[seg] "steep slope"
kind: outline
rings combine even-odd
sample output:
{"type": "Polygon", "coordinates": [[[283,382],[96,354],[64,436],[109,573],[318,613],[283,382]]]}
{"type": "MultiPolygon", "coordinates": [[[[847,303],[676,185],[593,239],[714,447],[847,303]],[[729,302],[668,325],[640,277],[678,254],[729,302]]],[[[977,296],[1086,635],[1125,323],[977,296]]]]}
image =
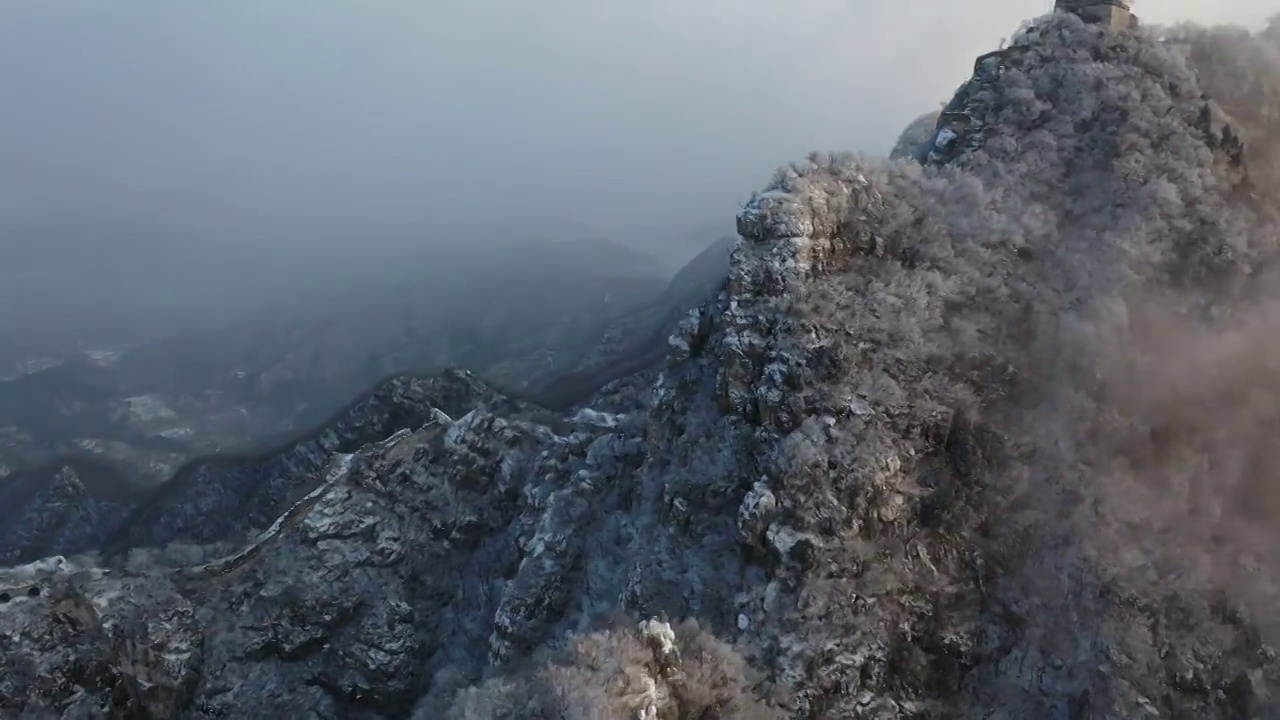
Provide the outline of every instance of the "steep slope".
{"type": "MultiPolygon", "coordinates": [[[[1182,47],[1054,16],[1034,24],[960,90],[940,129],[930,165],[816,156],[784,171],[740,213],[728,282],[719,295],[680,322],[660,378],[649,388],[623,381],[558,423],[484,394],[451,414],[436,406],[392,436],[308,466],[313,489],[247,545],[211,558],[204,548],[139,549],[106,573],[89,557],[0,571],[0,710],[80,716],[393,718],[999,718],[1272,717],[1280,713],[1273,588],[1280,575],[1273,518],[1235,511],[1280,465],[1269,464],[1270,431],[1215,436],[1215,426],[1276,428],[1279,381],[1248,322],[1273,285],[1253,271],[1277,250],[1277,228],[1257,212],[1261,194],[1237,138],[1267,128],[1237,128],[1214,106],[1182,47]],[[1263,403],[1224,402],[1203,388],[1238,390],[1220,364],[1245,368],[1263,403]]],[[[439,378],[441,392],[475,382],[458,374],[439,378]]]]}
{"type": "Polygon", "coordinates": [[[655,368],[667,354],[669,334],[688,311],[715,297],[724,286],[734,239],[722,238],[697,255],[676,274],[661,297],[613,321],[605,330],[599,343],[582,357],[574,369],[567,373],[549,373],[545,378],[531,382],[531,395],[550,408],[564,410],[586,401],[600,388],[616,380],[655,368]]]}
{"type": "MultiPolygon", "coordinates": [[[[436,369],[466,357],[478,373],[540,405],[564,411],[589,399],[602,385],[660,364],[674,322],[723,285],[729,245],[723,240],[708,249],[656,294],[651,280],[602,275],[618,251],[566,244],[552,263],[535,248],[522,248],[523,277],[495,277],[473,267],[468,288],[436,287],[416,302],[444,306],[461,301],[469,310],[444,324],[471,339],[457,342],[445,332],[432,333],[431,310],[422,307],[390,318],[378,308],[360,304],[320,324],[279,319],[253,332],[241,323],[228,337],[155,343],[126,354],[107,367],[82,362],[59,365],[0,384],[0,448],[0,545],[0,560],[11,562],[88,550],[109,537],[111,548],[185,540],[222,541],[269,522],[297,493],[309,490],[307,475],[335,449],[383,437],[423,411],[404,390],[427,381],[394,376],[413,368],[436,369]],[[563,281],[585,262],[593,274],[567,290],[563,281]],[[334,404],[374,382],[375,370],[383,380],[341,409],[334,404]],[[421,338],[394,340],[395,333],[410,333],[425,322],[421,338]],[[117,487],[98,487],[104,477],[123,478],[117,487]],[[357,326],[376,329],[355,336],[342,331],[357,326]],[[359,361],[367,352],[380,356],[376,365],[359,361]],[[225,444],[233,452],[206,453],[225,444]],[[489,292],[500,285],[506,295],[489,292]]],[[[512,270],[504,264],[489,273],[512,270]]]]}

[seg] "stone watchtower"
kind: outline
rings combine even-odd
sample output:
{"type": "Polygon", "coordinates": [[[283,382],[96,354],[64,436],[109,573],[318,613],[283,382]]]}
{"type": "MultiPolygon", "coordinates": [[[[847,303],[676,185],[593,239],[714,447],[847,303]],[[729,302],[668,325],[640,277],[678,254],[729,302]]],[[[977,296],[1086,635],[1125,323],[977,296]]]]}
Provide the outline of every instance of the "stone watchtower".
{"type": "Polygon", "coordinates": [[[1138,22],[1137,17],[1132,14],[1129,4],[1123,0],[1056,0],[1055,10],[1059,11],[1072,12],[1081,17],[1085,22],[1103,25],[1117,29],[1130,29],[1136,27],[1138,22]]]}

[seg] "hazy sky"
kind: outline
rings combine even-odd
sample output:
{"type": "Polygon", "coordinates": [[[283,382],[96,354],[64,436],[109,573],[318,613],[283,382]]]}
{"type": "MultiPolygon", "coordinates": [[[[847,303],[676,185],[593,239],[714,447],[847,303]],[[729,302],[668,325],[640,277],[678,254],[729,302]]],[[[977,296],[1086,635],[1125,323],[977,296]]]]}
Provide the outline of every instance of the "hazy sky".
{"type": "MultiPolygon", "coordinates": [[[[27,211],[46,205],[93,205],[235,228],[273,218],[300,238],[349,232],[365,223],[397,224],[427,219],[457,227],[531,217],[602,228],[621,240],[688,234],[714,221],[730,227],[734,206],[766,180],[773,166],[817,148],[886,153],[903,125],[946,98],[968,74],[973,58],[1052,5],[1050,0],[913,0],[909,10],[898,0],[220,0],[1,0],[0,10],[0,196],[1,209],[27,211]]],[[[1258,24],[1274,8],[1275,0],[1139,0],[1134,9],[1147,20],[1195,19],[1258,24]]]]}

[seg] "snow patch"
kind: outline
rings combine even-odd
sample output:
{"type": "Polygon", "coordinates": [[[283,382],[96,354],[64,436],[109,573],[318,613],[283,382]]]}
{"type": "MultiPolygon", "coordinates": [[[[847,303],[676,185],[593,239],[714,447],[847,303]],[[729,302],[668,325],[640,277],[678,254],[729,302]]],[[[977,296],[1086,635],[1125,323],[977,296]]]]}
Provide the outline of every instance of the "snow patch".
{"type": "Polygon", "coordinates": [[[477,409],[469,412],[460,418],[450,426],[444,435],[444,440],[447,445],[451,447],[457,447],[463,434],[467,432],[479,417],[477,409]]]}
{"type": "MultiPolygon", "coordinates": [[[[354,453],[347,453],[336,456],[335,460],[331,465],[325,477],[326,483],[334,483],[342,479],[348,475],[352,466],[354,457],[354,453]]],[[[311,493],[304,500],[318,496],[324,488],[322,487],[311,493]]]]}
{"type": "Polygon", "coordinates": [[[618,414],[601,412],[588,408],[582,408],[572,418],[572,422],[585,424],[597,427],[606,428],[612,428],[617,427],[624,421],[626,416],[618,414]]]}
{"type": "Polygon", "coordinates": [[[128,406],[129,412],[133,414],[136,419],[142,421],[148,421],[176,417],[176,413],[166,405],[162,399],[154,395],[143,395],[130,397],[123,400],[128,406]]]}

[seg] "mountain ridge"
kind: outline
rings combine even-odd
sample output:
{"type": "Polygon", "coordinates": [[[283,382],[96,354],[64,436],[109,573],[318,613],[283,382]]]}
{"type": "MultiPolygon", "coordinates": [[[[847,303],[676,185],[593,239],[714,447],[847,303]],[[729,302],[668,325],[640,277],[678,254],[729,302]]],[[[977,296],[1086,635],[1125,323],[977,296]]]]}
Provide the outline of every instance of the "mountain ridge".
{"type": "MultiPolygon", "coordinates": [[[[106,572],[93,556],[40,562],[0,573],[0,696],[66,716],[239,717],[274,714],[327,718],[491,720],[540,717],[797,719],[1267,717],[1279,710],[1280,657],[1267,616],[1280,563],[1267,546],[1228,536],[1227,554],[1190,531],[1251,522],[1213,503],[1246,489],[1197,470],[1205,434],[1194,409],[1172,426],[1147,411],[1185,402],[1182,387],[1144,386],[1177,352],[1123,352],[1133,367],[1108,363],[1115,348],[1144,350],[1141,292],[1161,290],[1194,341],[1216,317],[1246,306],[1255,262],[1277,249],[1276,231],[1240,201],[1243,172],[1219,128],[1202,120],[1206,87],[1184,55],[1141,32],[1118,34],[1055,14],[1016,38],[1024,53],[978,69],[953,106],[982,132],[956,136],[928,166],[820,153],[782,170],[739,214],[727,283],[678,323],[658,378],[615,384],[555,429],[526,408],[479,403],[457,417],[434,407],[424,422],[304,471],[322,489],[237,552],[175,546],[136,550],[106,572]],[[1170,489],[1166,504],[1135,503],[1130,491],[1170,489]],[[1164,435],[1190,452],[1161,465],[1164,435]],[[1115,395],[1114,383],[1161,392],[1115,395]],[[188,584],[179,568],[201,569],[188,584]]],[[[1212,461],[1266,461],[1247,436],[1212,461]]],[[[1280,386],[1263,374],[1256,389],[1280,386]]]]}

